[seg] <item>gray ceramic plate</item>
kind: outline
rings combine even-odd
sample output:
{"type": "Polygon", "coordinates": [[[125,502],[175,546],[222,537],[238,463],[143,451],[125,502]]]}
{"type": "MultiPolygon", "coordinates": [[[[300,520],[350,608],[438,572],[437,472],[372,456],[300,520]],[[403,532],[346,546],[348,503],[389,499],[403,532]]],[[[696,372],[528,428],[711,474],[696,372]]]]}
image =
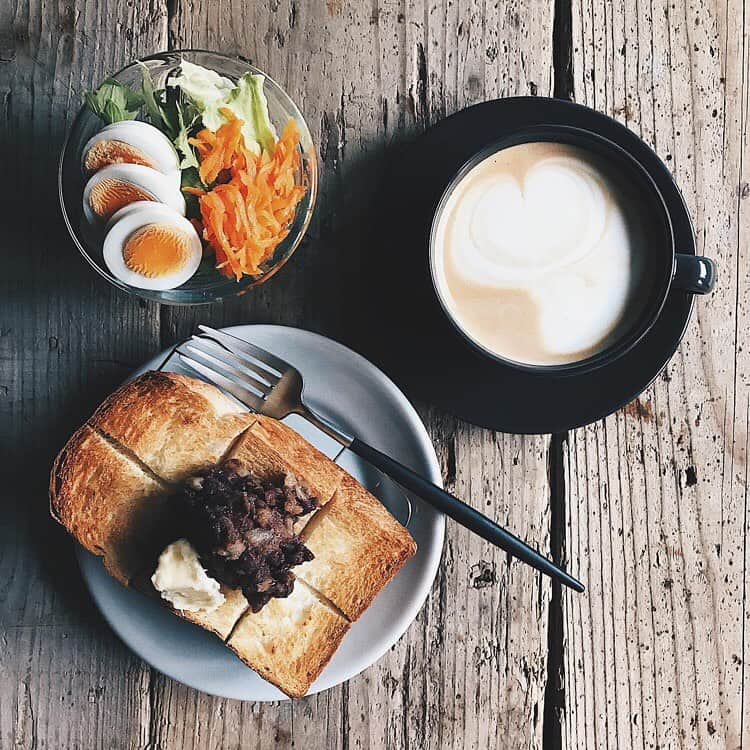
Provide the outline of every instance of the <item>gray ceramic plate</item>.
{"type": "MultiPolygon", "coordinates": [[[[324,416],[437,483],[442,483],[433,446],[417,413],[396,386],[377,367],[344,346],[316,334],[297,329],[270,325],[247,325],[224,329],[228,332],[264,347],[292,363],[304,374],[306,401],[324,416]]],[[[172,678],[204,692],[233,699],[260,701],[284,699],[284,695],[249,669],[212,635],[178,618],[145,597],[120,586],[106,574],[99,559],[80,549],[79,560],[83,577],[102,614],[119,637],[146,662],[172,678]]],[[[396,485],[362,463],[358,458],[345,452],[336,460],[368,487],[407,526],[418,544],[418,551],[347,634],[338,652],[309,692],[319,692],[346,681],[376,661],[401,637],[424,603],[439,565],[444,535],[444,517],[419,500],[407,498],[396,485]]],[[[329,456],[336,457],[339,446],[295,416],[287,422],[329,456]]],[[[133,374],[158,368],[168,355],[165,351],[133,374]]],[[[171,362],[164,369],[180,369],[171,362]]]]}

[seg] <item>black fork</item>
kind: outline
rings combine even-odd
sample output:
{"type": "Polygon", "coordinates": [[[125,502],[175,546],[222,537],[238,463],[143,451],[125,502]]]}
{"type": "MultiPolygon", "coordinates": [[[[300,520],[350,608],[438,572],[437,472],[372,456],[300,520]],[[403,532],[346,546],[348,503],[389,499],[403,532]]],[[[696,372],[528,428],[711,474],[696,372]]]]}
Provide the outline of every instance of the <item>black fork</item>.
{"type": "Polygon", "coordinates": [[[434,507],[481,537],[503,549],[518,559],[578,592],[585,591],[581,583],[505,529],[473,508],[384,453],[343,431],[308,408],[303,401],[303,378],[298,370],[283,360],[262,348],[221,331],[200,325],[200,333],[175,349],[184,364],[255,411],[279,420],[290,414],[300,415],[339,443],[364,459],[434,507]]]}

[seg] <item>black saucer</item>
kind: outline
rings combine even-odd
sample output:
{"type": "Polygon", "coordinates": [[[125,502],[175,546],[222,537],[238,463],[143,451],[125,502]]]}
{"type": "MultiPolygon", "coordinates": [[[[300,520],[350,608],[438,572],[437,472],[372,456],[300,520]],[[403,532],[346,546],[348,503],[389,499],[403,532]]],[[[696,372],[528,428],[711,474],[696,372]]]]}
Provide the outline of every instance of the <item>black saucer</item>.
{"type": "Polygon", "coordinates": [[[671,174],[650,148],[628,129],[604,115],[567,101],[529,97],[496,100],[476,105],[445,119],[393,154],[387,178],[381,190],[382,204],[378,212],[377,250],[370,255],[373,296],[368,322],[371,357],[376,359],[410,396],[430,402],[472,423],[504,432],[533,434],[559,432],[591,423],[617,410],[641,393],[663,369],[685,332],[693,304],[693,295],[673,290],[657,322],[640,343],[613,363],[581,375],[554,375],[523,372],[481,356],[461,338],[441,310],[432,286],[428,260],[429,234],[435,208],[445,188],[462,164],[483,147],[515,131],[550,123],[571,125],[596,131],[631,153],[649,172],[662,193],[671,216],[677,250],[695,255],[695,238],[689,214],[671,174]]]}

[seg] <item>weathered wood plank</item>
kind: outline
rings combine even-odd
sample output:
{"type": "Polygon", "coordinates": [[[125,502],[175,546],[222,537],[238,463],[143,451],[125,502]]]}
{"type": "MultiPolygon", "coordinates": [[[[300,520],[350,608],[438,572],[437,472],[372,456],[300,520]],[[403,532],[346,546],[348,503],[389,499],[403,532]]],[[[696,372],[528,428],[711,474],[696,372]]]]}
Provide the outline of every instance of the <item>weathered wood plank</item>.
{"type": "Polygon", "coordinates": [[[706,2],[604,3],[575,0],[572,4],[575,99],[619,118],[651,143],[677,176],[695,220],[700,252],[715,257],[721,268],[720,286],[710,299],[699,300],[685,340],[664,375],[638,400],[616,415],[570,435],[567,453],[568,557],[588,587],[588,597],[565,596],[565,747],[741,747],[750,741],[747,707],[745,581],[746,577],[748,392],[745,378],[747,339],[747,219],[742,206],[747,103],[744,17],[740,3],[706,2]]]}
{"type": "Polygon", "coordinates": [[[50,3],[6,1],[0,9],[0,137],[4,170],[0,192],[5,218],[0,244],[4,265],[0,287],[0,410],[3,496],[0,525],[0,685],[0,747],[142,747],[147,739],[149,670],[124,648],[104,625],[84,590],[69,539],[49,520],[45,484],[52,456],[95,404],[155,348],[158,342],[158,312],[154,306],[142,305],[105,285],[78,255],[65,230],[58,206],[56,182],[57,161],[65,132],[80,104],[82,91],[130,59],[165,45],[167,29],[166,3],[139,1],[50,3]]]}
{"type": "MultiPolygon", "coordinates": [[[[552,2],[523,2],[517,7],[480,3],[374,2],[368,5],[335,1],[303,3],[286,0],[251,9],[226,2],[178,2],[169,30],[173,47],[198,46],[243,54],[279,81],[301,105],[321,155],[321,192],[307,247],[276,278],[256,293],[211,308],[162,310],[162,340],[169,344],[191,332],[197,320],[223,324],[242,322],[281,322],[320,331],[361,349],[349,312],[365,283],[358,258],[372,250],[366,230],[386,146],[473,102],[502,95],[552,92],[551,44],[552,2]]],[[[426,607],[401,641],[380,662],[347,684],[317,697],[290,704],[247,706],[202,696],[191,703],[192,693],[158,676],[154,685],[159,709],[153,713],[154,732],[163,747],[235,747],[240,736],[248,746],[345,747],[540,747],[546,665],[548,585],[524,568],[457,528],[450,528],[443,567],[426,607]],[[200,736],[181,730],[186,704],[191,706],[187,726],[201,726],[200,736]]],[[[438,449],[449,486],[544,549],[548,548],[549,509],[546,470],[547,439],[496,436],[425,409],[424,416],[438,449]]]]}

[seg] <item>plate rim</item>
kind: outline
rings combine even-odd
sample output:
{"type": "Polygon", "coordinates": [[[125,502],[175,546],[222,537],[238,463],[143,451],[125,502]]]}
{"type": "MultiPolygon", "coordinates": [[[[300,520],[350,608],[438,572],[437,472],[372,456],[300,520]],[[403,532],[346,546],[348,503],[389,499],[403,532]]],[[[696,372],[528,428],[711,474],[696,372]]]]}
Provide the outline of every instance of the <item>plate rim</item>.
{"type": "MultiPolygon", "coordinates": [[[[443,483],[435,448],[420,416],[405,394],[382,369],[351,348],[329,337],[297,327],[275,324],[252,323],[224,326],[218,330],[236,334],[248,329],[284,330],[287,334],[308,336],[340,349],[343,355],[354,360],[357,370],[363,367],[370,370],[400,406],[428,468],[428,478],[442,488],[443,483]]],[[[401,617],[394,619],[394,628],[378,649],[373,652],[344,677],[316,688],[314,683],[306,697],[318,694],[350,680],[380,660],[404,635],[423,608],[433,586],[440,564],[444,547],[446,517],[435,511],[433,520],[432,543],[426,554],[425,566],[426,572],[421,578],[414,604],[405,610],[401,617]]],[[[76,555],[82,579],[98,611],[119,640],[134,654],[153,669],[184,685],[207,694],[230,699],[254,702],[272,702],[291,699],[281,693],[275,697],[246,697],[231,691],[223,692],[207,689],[193,680],[186,680],[172,669],[166,669],[153,663],[135,647],[118,625],[118,621],[107,608],[102,591],[91,577],[92,563],[101,567],[101,558],[90,554],[76,543],[76,555]]],[[[144,372],[163,365],[175,346],[162,350],[133,371],[123,382],[128,382],[144,372]]],[[[197,627],[184,620],[185,627],[197,627]]],[[[325,668],[316,681],[320,681],[325,674],[325,668]]]]}

